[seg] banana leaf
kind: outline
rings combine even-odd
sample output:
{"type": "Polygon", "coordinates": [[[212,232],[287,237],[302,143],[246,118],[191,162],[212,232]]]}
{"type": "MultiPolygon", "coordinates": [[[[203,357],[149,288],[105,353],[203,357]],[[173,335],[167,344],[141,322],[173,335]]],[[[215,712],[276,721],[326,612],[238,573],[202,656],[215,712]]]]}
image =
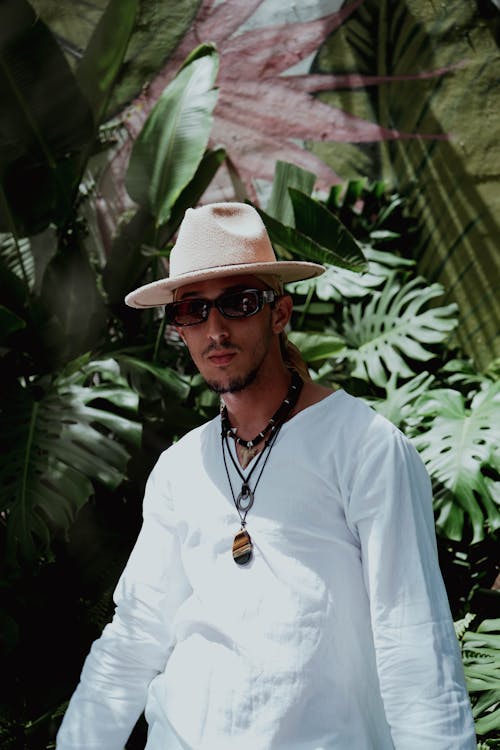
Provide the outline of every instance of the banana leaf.
{"type": "Polygon", "coordinates": [[[133,147],[126,176],[126,187],[130,197],[154,217],[156,227],[166,224],[170,218],[173,206],[186,186],[194,176],[207,146],[212,123],[212,116],[218,93],[214,85],[218,69],[218,55],[213,45],[200,45],[187,59],[174,79],[165,89],[149,115],[133,147]]]}
{"type": "Polygon", "coordinates": [[[92,110],[95,123],[100,124],[104,116],[113,88],[117,76],[120,70],[134,25],[139,5],[138,0],[110,0],[86,47],[85,52],[76,70],[76,79],[92,110]]]}
{"type": "Polygon", "coordinates": [[[25,0],[6,0],[0,4],[0,130],[2,134],[0,149],[0,179],[4,195],[0,212],[0,229],[22,236],[39,232],[51,223],[61,226],[68,221],[73,209],[73,202],[117,73],[123,58],[137,8],[137,0],[111,0],[95,31],[75,77],[56,39],[46,25],[25,0]]]}
{"type": "MultiPolygon", "coordinates": [[[[113,242],[108,260],[103,275],[103,284],[112,305],[122,305],[125,294],[140,283],[151,261],[144,250],[147,245],[163,248],[168,242],[178,227],[187,208],[196,204],[210,183],[226,155],[225,149],[219,147],[208,151],[204,154],[191,180],[184,187],[171,209],[169,221],[158,230],[153,217],[146,208],[140,207],[130,221],[122,226],[113,242]]],[[[176,175],[175,164],[171,175],[176,175]]]]}
{"type": "Polygon", "coordinates": [[[355,271],[362,271],[366,269],[366,261],[358,244],[339,220],[317,201],[291,187],[289,191],[293,207],[296,226],[287,226],[255,206],[263,221],[269,234],[271,242],[276,246],[278,256],[280,247],[291,254],[303,260],[345,268],[355,271]]]}
{"type": "Polygon", "coordinates": [[[71,197],[78,181],[74,156],[93,136],[94,125],[91,111],[53,35],[25,0],[5,0],[0,5],[0,130],[2,134],[0,149],[0,178],[6,200],[0,212],[0,231],[10,231],[14,228],[20,236],[40,230],[52,220],[58,222],[69,215],[71,204],[71,197]]]}
{"type": "Polygon", "coordinates": [[[316,180],[316,176],[312,173],[293,164],[281,161],[276,161],[271,193],[269,200],[266,206],[266,212],[271,216],[286,225],[291,226],[295,226],[294,221],[294,213],[291,199],[288,188],[290,187],[295,188],[310,196],[312,193],[316,180]]]}

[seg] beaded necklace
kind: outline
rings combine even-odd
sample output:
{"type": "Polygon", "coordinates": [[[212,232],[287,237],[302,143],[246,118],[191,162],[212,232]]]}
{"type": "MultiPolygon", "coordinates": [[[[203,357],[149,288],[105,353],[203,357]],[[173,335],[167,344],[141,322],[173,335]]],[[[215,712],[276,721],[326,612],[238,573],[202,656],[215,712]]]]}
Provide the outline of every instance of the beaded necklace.
{"type": "Polygon", "coordinates": [[[245,441],[237,437],[234,430],[230,425],[226,406],[221,409],[221,442],[224,465],[233,501],[240,518],[241,526],[234,538],[232,548],[233,558],[237,564],[244,565],[250,561],[253,551],[253,544],[250,536],[246,529],[246,517],[254,503],[256,489],[282,426],[297,402],[302,388],[303,382],[299,375],[293,370],[290,387],[284,400],[265,428],[252,441],[245,441]],[[241,446],[251,448],[265,439],[266,434],[269,434],[264,447],[254,464],[246,476],[241,470],[232,452],[227,439],[231,437],[241,446]],[[226,451],[242,482],[241,489],[237,497],[233,488],[227,464],[226,451]],[[252,489],[250,485],[251,478],[265,454],[265,459],[252,489]]]}

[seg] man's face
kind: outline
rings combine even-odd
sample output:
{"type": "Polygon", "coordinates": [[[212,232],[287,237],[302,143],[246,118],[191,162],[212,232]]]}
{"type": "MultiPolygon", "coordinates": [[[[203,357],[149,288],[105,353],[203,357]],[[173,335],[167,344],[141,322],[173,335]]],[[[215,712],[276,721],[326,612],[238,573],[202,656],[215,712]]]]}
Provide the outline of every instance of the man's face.
{"type": "MultiPolygon", "coordinates": [[[[213,306],[206,321],[195,325],[177,328],[188,348],[193,361],[209,386],[218,393],[236,392],[245,388],[256,379],[264,364],[277,350],[277,344],[275,314],[269,304],[265,304],[261,311],[247,318],[227,319],[213,306]]],[[[224,293],[248,289],[266,289],[265,283],[253,276],[230,276],[192,284],[179,289],[176,295],[176,301],[191,298],[203,298],[212,301],[224,293]]]]}

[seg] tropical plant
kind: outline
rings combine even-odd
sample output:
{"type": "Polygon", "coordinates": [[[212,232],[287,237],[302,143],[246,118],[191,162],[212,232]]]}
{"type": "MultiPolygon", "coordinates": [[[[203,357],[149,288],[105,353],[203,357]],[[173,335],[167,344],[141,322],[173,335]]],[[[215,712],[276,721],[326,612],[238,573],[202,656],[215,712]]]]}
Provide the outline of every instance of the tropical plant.
{"type": "Polygon", "coordinates": [[[5,681],[13,689],[0,702],[0,744],[4,747],[44,747],[54,733],[65,700],[76,683],[81,660],[110,610],[112,589],[140,525],[140,507],[145,477],[158,454],[176,435],[200,421],[191,408],[176,402],[198,399],[200,387],[172,369],[180,350],[163,353],[163,322],[152,314],[133,318],[118,302],[132,286],[160,273],[169,244],[185,209],[199,199],[224,157],[223,149],[206,150],[216,96],[217,52],[210,44],[193,51],[151,115],[130,159],[130,184],[139,203],[132,215],[124,215],[109,257],[103,256],[92,231],[95,176],[100,167],[99,151],[105,146],[100,128],[136,15],[136,1],[109,2],[75,71],[70,69],[52,33],[26,1],[4,3],[0,9],[0,82],[2,132],[9,136],[0,151],[0,205],[1,369],[2,397],[0,415],[3,462],[0,474],[0,549],[4,565],[2,573],[2,659],[5,681]],[[60,668],[50,663],[49,654],[64,643],[64,629],[71,627],[75,645],[64,652],[60,668]],[[140,167],[144,161],[157,169],[145,195],[146,178],[140,167]],[[128,280],[123,273],[125,254],[129,263],[139,260],[128,280]]]}
{"type": "Polygon", "coordinates": [[[494,748],[500,746],[499,728],[500,722],[500,619],[493,619],[483,620],[474,631],[470,628],[476,618],[475,614],[470,613],[464,618],[455,624],[457,635],[461,644],[463,661],[468,688],[472,703],[472,707],[476,730],[479,737],[486,738],[485,748],[494,748]]]}
{"type": "Polygon", "coordinates": [[[452,539],[461,539],[463,535],[464,517],[468,516],[472,524],[472,543],[480,541],[486,532],[496,532],[500,527],[500,496],[496,479],[500,471],[500,457],[498,450],[500,439],[500,382],[485,381],[483,386],[466,399],[459,391],[448,389],[436,389],[420,396],[415,405],[414,419],[407,421],[415,426],[410,433],[431,475],[444,490],[439,496],[436,509],[440,512],[437,521],[438,527],[452,539]]]}

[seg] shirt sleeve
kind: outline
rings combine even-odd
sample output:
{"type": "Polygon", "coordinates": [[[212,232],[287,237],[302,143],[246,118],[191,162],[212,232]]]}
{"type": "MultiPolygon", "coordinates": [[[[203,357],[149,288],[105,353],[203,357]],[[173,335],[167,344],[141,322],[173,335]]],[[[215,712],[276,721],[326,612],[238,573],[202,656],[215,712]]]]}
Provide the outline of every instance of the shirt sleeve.
{"type": "Polygon", "coordinates": [[[137,720],[145,706],[148,687],[153,678],[163,670],[171,648],[172,637],[171,624],[176,610],[191,591],[181,564],[180,547],[175,529],[173,508],[160,458],[147,483],[143,509],[143,524],[134,548],[114,592],[115,612],[112,622],[105,627],[100,638],[94,642],[84,664],[79,684],[72,697],[58,732],[56,743],[57,750],[122,750],[137,720]]]}
{"type": "Polygon", "coordinates": [[[470,703],[465,684],[462,661],[438,561],[430,481],[420,457],[404,435],[377,416],[364,440],[353,474],[347,514],[349,525],[359,540],[364,579],[369,598],[377,667],[384,707],[396,750],[477,750],[470,703]]]}

